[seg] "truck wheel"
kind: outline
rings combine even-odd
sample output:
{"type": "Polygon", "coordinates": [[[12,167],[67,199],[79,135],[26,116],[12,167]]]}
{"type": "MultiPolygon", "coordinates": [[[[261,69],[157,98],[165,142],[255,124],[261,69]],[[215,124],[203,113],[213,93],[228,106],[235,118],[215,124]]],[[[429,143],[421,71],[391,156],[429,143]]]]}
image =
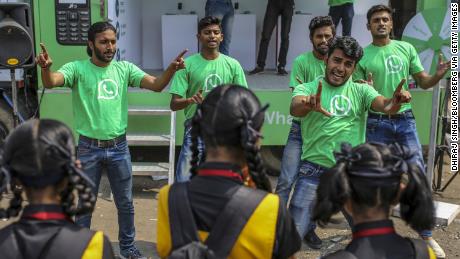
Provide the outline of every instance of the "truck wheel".
{"type": "Polygon", "coordinates": [[[269,175],[278,177],[280,175],[281,163],[283,152],[284,147],[282,146],[263,146],[261,149],[261,154],[262,160],[266,168],[269,175]]]}

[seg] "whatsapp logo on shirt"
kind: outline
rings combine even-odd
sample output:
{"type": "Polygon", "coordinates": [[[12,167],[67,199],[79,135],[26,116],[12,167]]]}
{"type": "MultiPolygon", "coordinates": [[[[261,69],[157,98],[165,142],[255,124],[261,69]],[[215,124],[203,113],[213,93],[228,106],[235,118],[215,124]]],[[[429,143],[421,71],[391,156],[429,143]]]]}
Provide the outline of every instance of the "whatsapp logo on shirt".
{"type": "Polygon", "coordinates": [[[403,70],[403,62],[401,58],[399,56],[395,55],[389,55],[385,60],[385,65],[387,73],[388,74],[398,73],[403,70]]]}
{"type": "Polygon", "coordinates": [[[217,86],[222,84],[222,80],[220,76],[217,74],[211,74],[207,76],[205,80],[204,92],[209,92],[214,88],[217,86]]]}
{"type": "Polygon", "coordinates": [[[348,115],[351,109],[351,102],[349,98],[345,96],[341,95],[336,95],[331,99],[330,104],[330,112],[335,116],[339,117],[343,117],[348,115]]]}
{"type": "Polygon", "coordinates": [[[117,83],[114,80],[110,79],[105,79],[101,81],[100,81],[98,85],[98,99],[104,99],[108,100],[115,99],[119,94],[119,87],[117,83]]]}

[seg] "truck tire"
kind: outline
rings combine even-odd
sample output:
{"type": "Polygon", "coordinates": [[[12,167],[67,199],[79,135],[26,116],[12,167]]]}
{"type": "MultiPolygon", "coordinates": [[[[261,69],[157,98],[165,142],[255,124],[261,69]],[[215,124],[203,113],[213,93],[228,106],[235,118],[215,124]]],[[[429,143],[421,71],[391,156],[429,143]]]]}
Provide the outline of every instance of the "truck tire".
{"type": "Polygon", "coordinates": [[[13,117],[11,108],[7,105],[7,103],[1,97],[0,99],[0,143],[2,143],[9,133],[14,127],[13,117]]]}

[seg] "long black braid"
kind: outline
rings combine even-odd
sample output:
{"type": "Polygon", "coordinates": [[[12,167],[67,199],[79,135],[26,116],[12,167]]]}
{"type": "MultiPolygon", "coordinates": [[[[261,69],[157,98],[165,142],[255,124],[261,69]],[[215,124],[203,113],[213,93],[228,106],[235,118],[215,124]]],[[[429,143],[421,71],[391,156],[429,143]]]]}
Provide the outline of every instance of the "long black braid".
{"type": "Polygon", "coordinates": [[[68,172],[68,184],[67,188],[63,191],[61,193],[62,207],[63,205],[64,210],[69,216],[86,214],[92,212],[94,208],[96,201],[96,197],[90,185],[84,178],[70,170],[68,172]],[[78,198],[80,202],[80,206],[77,207],[75,200],[74,190],[77,190],[78,198]]]}
{"type": "Polygon", "coordinates": [[[256,143],[260,137],[260,134],[252,128],[252,120],[249,120],[241,126],[241,144],[244,150],[247,164],[248,164],[249,173],[252,179],[258,188],[264,190],[268,192],[272,192],[271,184],[267,176],[265,167],[263,165],[262,160],[260,154],[260,149],[256,143]]]}
{"type": "Polygon", "coordinates": [[[236,85],[223,85],[215,88],[207,95],[204,101],[198,108],[192,121],[192,174],[196,173],[197,162],[199,162],[197,145],[198,136],[202,137],[206,147],[225,147],[244,152],[250,175],[257,188],[272,192],[271,186],[261,159],[257,142],[261,137],[260,130],[263,124],[265,110],[268,106],[262,107],[257,97],[249,90],[243,87],[236,85]]]}
{"type": "Polygon", "coordinates": [[[22,209],[22,203],[23,199],[22,195],[23,189],[20,185],[16,180],[12,180],[11,183],[11,187],[10,187],[13,194],[13,198],[11,199],[10,204],[7,210],[6,219],[10,219],[9,218],[18,216],[20,212],[22,209]]]}
{"type": "Polygon", "coordinates": [[[202,118],[201,105],[198,105],[197,110],[194,117],[192,118],[191,125],[191,149],[192,153],[191,162],[191,167],[190,171],[193,178],[197,173],[198,166],[201,159],[200,156],[200,152],[198,147],[199,143],[200,131],[201,127],[200,126],[200,122],[202,118]]]}

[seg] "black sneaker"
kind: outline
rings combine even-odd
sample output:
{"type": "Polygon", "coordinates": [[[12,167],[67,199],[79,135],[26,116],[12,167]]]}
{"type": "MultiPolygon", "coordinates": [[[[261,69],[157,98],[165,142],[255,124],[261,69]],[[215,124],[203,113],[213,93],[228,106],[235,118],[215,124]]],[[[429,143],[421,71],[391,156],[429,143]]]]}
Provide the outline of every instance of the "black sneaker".
{"type": "Polygon", "coordinates": [[[253,70],[249,72],[249,75],[259,74],[264,72],[264,68],[262,67],[256,66],[253,70]]]}
{"type": "Polygon", "coordinates": [[[126,250],[124,250],[120,252],[121,258],[126,259],[147,259],[147,257],[143,256],[140,252],[136,247],[133,247],[133,248],[126,250]]]}
{"type": "Polygon", "coordinates": [[[305,235],[304,239],[306,243],[310,248],[315,249],[320,249],[322,244],[322,240],[317,236],[314,230],[311,230],[305,235]]]}
{"type": "Polygon", "coordinates": [[[282,75],[283,76],[288,74],[284,67],[278,67],[278,72],[277,73],[278,75],[282,75]]]}

